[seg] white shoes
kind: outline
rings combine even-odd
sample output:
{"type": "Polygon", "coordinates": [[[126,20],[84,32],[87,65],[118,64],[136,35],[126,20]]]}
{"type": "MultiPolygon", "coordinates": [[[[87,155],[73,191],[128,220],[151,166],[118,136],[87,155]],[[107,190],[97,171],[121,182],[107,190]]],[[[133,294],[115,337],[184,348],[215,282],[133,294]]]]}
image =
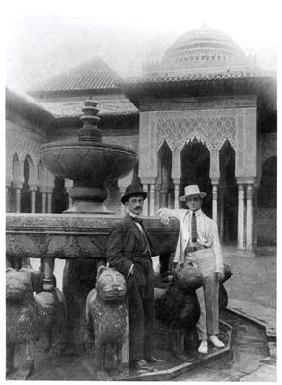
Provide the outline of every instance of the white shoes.
{"type": "Polygon", "coordinates": [[[209,337],[209,341],[211,342],[214,347],[218,348],[220,349],[225,347],[223,346],[225,346],[223,342],[219,340],[219,338],[215,335],[213,335],[209,337]]]}
{"type": "MultiPolygon", "coordinates": [[[[213,335],[209,337],[209,340],[213,346],[220,349],[225,347],[223,346],[225,346],[223,342],[219,340],[219,338],[215,335],[213,335]]],[[[198,352],[201,354],[208,354],[208,344],[207,340],[202,340],[198,348],[198,352]]]]}
{"type": "Polygon", "coordinates": [[[198,352],[201,354],[207,354],[208,352],[208,344],[206,340],[202,340],[199,347],[198,348],[198,352]]]}

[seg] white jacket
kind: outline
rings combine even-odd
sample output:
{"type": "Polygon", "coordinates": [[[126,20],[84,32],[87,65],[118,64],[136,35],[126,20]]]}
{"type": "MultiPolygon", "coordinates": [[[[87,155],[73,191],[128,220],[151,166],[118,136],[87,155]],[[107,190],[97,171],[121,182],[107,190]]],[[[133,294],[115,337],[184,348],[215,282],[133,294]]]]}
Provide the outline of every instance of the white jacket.
{"type": "MultiPolygon", "coordinates": [[[[198,237],[197,241],[201,244],[211,248],[213,251],[215,256],[216,272],[223,273],[223,261],[222,252],[218,232],[217,225],[212,219],[205,215],[201,209],[196,211],[197,231],[198,237]]],[[[180,220],[180,225],[179,236],[174,258],[174,262],[180,262],[184,261],[184,252],[188,244],[190,245],[191,237],[191,221],[192,211],[185,209],[161,209],[164,216],[174,217],[180,220]]]]}

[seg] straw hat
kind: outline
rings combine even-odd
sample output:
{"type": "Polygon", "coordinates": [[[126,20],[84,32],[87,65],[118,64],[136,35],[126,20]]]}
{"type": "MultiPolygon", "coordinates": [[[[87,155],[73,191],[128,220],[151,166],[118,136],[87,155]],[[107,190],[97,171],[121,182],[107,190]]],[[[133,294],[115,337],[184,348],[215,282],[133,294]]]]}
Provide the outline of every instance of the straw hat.
{"type": "Polygon", "coordinates": [[[194,195],[198,195],[202,198],[203,198],[207,195],[206,194],[205,192],[200,192],[198,185],[189,185],[184,188],[184,195],[180,197],[180,201],[186,201],[186,199],[190,196],[194,195]]]}

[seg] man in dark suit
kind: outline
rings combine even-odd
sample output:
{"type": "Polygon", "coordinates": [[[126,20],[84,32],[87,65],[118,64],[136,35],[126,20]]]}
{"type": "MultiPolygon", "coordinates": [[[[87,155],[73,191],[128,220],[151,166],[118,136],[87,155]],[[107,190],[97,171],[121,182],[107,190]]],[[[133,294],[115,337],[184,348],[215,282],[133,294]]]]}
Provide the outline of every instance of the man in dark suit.
{"type": "Polygon", "coordinates": [[[152,356],[152,337],[154,326],[154,274],[152,266],[152,246],[147,232],[140,217],[143,207],[143,203],[147,196],[140,186],[132,184],[128,187],[121,199],[122,203],[126,206],[128,212],[124,219],[113,226],[107,242],[107,258],[110,267],[115,268],[125,276],[127,283],[127,290],[129,313],[129,363],[130,371],[141,373],[155,370],[151,364],[161,361],[152,356]]]}

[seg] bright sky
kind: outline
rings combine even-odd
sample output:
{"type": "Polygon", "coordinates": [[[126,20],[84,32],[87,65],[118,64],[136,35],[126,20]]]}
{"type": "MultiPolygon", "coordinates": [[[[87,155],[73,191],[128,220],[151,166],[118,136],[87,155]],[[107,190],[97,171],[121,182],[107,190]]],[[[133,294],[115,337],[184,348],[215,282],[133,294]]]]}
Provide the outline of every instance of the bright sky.
{"type": "Polygon", "coordinates": [[[161,1],[157,0],[115,0],[45,1],[19,1],[9,0],[5,19],[5,33],[7,44],[7,86],[22,91],[37,82],[96,55],[100,56],[117,72],[124,77],[138,74],[144,63],[154,59],[161,59],[163,53],[175,39],[191,29],[201,27],[205,22],[211,27],[223,31],[236,41],[246,53],[256,54],[258,64],[264,68],[275,69],[276,61],[276,47],[278,32],[278,0],[257,1],[249,0],[192,0],[161,1]]]}

